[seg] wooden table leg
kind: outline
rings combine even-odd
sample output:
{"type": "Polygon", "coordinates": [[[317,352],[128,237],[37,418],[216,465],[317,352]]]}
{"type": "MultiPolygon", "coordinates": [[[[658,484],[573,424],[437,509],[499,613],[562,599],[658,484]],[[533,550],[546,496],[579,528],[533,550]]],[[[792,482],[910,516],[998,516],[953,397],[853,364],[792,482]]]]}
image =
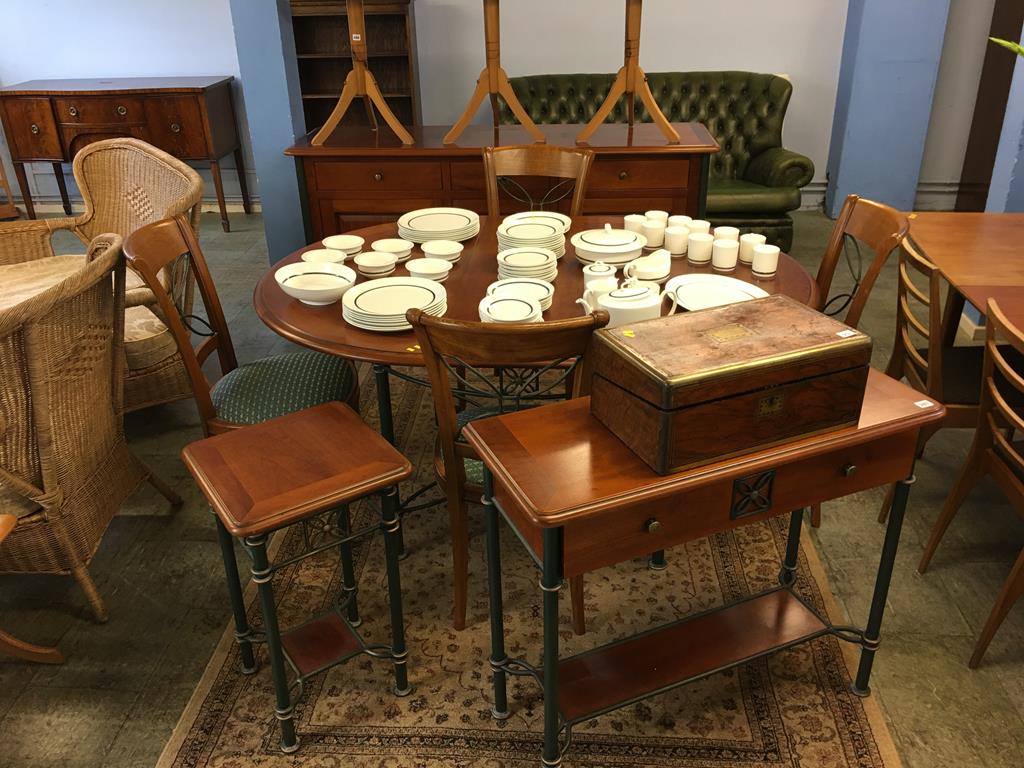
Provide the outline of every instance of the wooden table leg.
{"type": "Polygon", "coordinates": [[[60,194],[65,214],[70,216],[72,213],[72,209],[68,194],[65,177],[63,171],[63,167],[61,162],[53,162],[52,165],[60,194]]]}
{"type": "Polygon", "coordinates": [[[230,232],[230,226],[226,209],[226,205],[223,190],[222,177],[218,160],[211,160],[211,170],[221,218],[222,228],[224,232],[230,232]]]}
{"type": "Polygon", "coordinates": [[[33,203],[23,162],[14,162],[13,165],[26,210],[27,217],[34,220],[36,217],[33,203]]]}
{"type": "Polygon", "coordinates": [[[247,179],[242,149],[239,147],[234,150],[235,163],[243,204],[244,213],[248,214],[252,214],[251,201],[247,184],[247,179]]]}

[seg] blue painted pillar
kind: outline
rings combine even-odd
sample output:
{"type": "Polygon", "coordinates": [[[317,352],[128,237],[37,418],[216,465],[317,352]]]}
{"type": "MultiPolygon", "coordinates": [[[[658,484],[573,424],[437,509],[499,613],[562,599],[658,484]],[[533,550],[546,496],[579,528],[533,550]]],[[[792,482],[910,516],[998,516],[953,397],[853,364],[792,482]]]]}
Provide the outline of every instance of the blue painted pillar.
{"type": "Polygon", "coordinates": [[[828,163],[827,212],[834,218],[847,195],[853,193],[906,210],[913,209],[949,7],[949,0],[850,0],[842,55],[836,106],[828,163]]]}
{"type": "MultiPolygon", "coordinates": [[[[987,212],[1024,212],[1024,57],[1017,58],[996,156],[986,207],[987,212]]],[[[1006,55],[1013,56],[1013,52],[1005,51],[1006,55]]],[[[1024,41],[1023,29],[1021,40],[1024,41]]]]}
{"type": "Polygon", "coordinates": [[[289,0],[230,0],[243,96],[251,138],[255,168],[258,177],[263,220],[271,264],[305,244],[305,231],[302,212],[302,194],[293,159],[283,155],[284,149],[305,132],[292,27],[289,0]]]}

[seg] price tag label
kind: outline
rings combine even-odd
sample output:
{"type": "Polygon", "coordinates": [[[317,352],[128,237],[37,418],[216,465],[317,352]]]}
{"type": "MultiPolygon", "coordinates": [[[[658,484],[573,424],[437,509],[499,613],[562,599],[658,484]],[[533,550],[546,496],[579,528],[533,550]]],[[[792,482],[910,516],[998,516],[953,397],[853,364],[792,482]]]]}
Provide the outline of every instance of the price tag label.
{"type": "Polygon", "coordinates": [[[845,329],[836,333],[837,336],[841,338],[848,338],[859,334],[857,331],[850,329],[845,329]]]}
{"type": "Polygon", "coordinates": [[[353,42],[360,42],[362,38],[360,34],[356,33],[352,34],[351,38],[353,42]]]}
{"type": "Polygon", "coordinates": [[[932,401],[925,399],[915,401],[914,405],[921,409],[932,407],[935,405],[932,401]]]}

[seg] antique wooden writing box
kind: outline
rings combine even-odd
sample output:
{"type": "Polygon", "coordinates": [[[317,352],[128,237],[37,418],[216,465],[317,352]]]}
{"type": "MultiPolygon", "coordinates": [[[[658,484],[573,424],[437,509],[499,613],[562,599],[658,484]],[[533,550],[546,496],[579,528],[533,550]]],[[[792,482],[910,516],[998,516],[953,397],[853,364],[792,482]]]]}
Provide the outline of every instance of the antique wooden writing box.
{"type": "Polygon", "coordinates": [[[594,338],[591,412],[657,472],[666,474],[795,438],[858,423],[872,346],[870,337],[784,296],[771,297],[598,331],[594,338]]]}

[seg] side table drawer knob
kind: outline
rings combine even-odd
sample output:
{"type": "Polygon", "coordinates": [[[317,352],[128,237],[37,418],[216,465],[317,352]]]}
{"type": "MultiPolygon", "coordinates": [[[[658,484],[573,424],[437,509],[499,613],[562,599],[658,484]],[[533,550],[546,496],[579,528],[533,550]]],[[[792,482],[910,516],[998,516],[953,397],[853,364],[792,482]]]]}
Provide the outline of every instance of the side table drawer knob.
{"type": "Polygon", "coordinates": [[[375,181],[379,182],[383,180],[383,176],[382,172],[379,172],[379,171],[375,173],[373,177],[375,181]]]}
{"type": "Polygon", "coordinates": [[[846,477],[850,477],[854,475],[857,470],[857,466],[852,463],[847,463],[841,468],[842,474],[846,477]]]}
{"type": "Polygon", "coordinates": [[[628,177],[628,172],[625,170],[623,170],[619,172],[618,176],[619,180],[626,180],[628,177]]]}
{"type": "Polygon", "coordinates": [[[657,519],[651,518],[646,522],[645,527],[647,532],[651,534],[658,533],[661,529],[662,525],[657,519]]]}
{"type": "Polygon", "coordinates": [[[118,115],[122,116],[126,115],[127,111],[126,107],[122,105],[118,105],[116,108],[116,111],[118,115]]]}
{"type": "Polygon", "coordinates": [[[181,129],[180,125],[177,123],[171,123],[170,128],[171,132],[174,133],[178,133],[182,130],[181,129]]]}
{"type": "Polygon", "coordinates": [[[40,132],[39,126],[34,123],[30,125],[30,132],[35,135],[38,135],[40,132]]]}

